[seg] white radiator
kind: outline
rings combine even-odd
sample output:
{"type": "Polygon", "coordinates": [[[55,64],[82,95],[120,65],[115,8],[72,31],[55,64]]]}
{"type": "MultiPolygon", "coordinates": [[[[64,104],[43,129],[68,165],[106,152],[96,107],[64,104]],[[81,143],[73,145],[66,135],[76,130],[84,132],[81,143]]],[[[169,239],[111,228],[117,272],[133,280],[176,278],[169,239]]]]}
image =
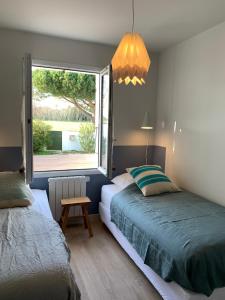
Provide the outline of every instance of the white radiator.
{"type": "MultiPolygon", "coordinates": [[[[75,176],[73,177],[62,177],[50,178],[48,179],[49,185],[49,202],[52,213],[55,220],[59,221],[61,214],[62,209],[61,206],[61,199],[76,197],[86,196],[86,182],[87,182],[89,178],[84,176],[75,176]]],[[[80,215],[82,210],[78,207],[74,207],[70,209],[70,216],[80,215]]]]}

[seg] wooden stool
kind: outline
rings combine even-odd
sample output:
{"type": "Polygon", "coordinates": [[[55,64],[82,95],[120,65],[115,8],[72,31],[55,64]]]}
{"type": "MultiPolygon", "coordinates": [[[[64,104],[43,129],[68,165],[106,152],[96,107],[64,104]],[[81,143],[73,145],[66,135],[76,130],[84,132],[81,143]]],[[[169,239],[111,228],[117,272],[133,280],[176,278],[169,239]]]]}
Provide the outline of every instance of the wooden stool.
{"type": "Polygon", "coordinates": [[[60,220],[60,225],[64,233],[67,226],[69,218],[69,213],[70,207],[80,205],[82,209],[82,216],[84,221],[84,225],[87,230],[88,228],[89,234],[89,236],[92,237],[93,235],[91,225],[89,221],[88,214],[88,206],[91,202],[91,200],[87,197],[74,197],[76,198],[63,199],[61,200],[61,204],[63,208],[62,214],[60,220]]]}

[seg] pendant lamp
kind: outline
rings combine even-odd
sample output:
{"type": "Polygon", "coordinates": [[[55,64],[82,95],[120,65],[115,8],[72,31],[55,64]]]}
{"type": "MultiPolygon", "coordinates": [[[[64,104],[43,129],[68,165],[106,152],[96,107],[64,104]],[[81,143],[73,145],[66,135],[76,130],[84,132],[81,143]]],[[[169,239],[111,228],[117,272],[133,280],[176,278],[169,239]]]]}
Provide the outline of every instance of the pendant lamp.
{"type": "Polygon", "coordinates": [[[134,85],[138,84],[142,85],[145,81],[145,78],[149,69],[151,62],[147,50],[145,46],[144,41],[139,33],[134,32],[134,0],[132,0],[132,9],[133,17],[132,28],[132,32],[125,34],[122,38],[112,59],[113,80],[119,84],[124,83],[127,85],[131,83],[134,85]]]}

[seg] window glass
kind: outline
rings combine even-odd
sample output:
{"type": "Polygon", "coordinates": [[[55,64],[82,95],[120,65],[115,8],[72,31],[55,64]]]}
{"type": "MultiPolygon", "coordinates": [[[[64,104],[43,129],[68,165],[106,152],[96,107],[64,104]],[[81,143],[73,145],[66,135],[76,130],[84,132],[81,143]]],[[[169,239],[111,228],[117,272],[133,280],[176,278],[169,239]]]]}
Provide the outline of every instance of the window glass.
{"type": "Polygon", "coordinates": [[[94,168],[98,168],[98,136],[98,123],[96,119],[97,110],[99,106],[99,91],[98,78],[99,74],[95,73],[80,72],[71,70],[32,66],[32,101],[33,123],[33,159],[34,171],[50,171],[94,168]]]}

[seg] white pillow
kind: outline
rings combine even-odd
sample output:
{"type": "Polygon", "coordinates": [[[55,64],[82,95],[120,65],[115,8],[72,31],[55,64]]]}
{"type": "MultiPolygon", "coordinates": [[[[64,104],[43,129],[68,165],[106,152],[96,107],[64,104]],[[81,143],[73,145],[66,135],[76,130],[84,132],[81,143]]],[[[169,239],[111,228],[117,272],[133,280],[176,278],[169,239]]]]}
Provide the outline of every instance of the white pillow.
{"type": "Polygon", "coordinates": [[[128,173],[124,173],[115,177],[111,180],[114,184],[122,188],[122,189],[126,188],[129,185],[135,182],[132,176],[128,173]]]}

